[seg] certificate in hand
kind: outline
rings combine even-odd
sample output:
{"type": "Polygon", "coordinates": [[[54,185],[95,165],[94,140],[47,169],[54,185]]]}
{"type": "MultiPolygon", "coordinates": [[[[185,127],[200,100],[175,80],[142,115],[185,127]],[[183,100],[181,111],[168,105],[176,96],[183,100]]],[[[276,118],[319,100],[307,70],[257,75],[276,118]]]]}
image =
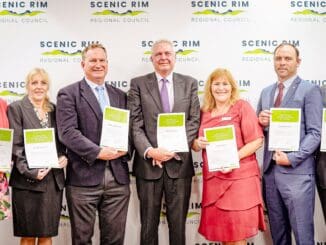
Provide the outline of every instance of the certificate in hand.
{"type": "Polygon", "coordinates": [[[185,113],[163,113],[158,115],[157,128],[157,136],[158,146],[172,152],[189,152],[189,147],[187,141],[186,131],[185,126],[185,113]]]}
{"type": "Polygon", "coordinates": [[[13,131],[12,129],[8,129],[0,128],[0,171],[5,172],[5,171],[9,171],[11,168],[12,147],[13,141],[13,131]]]}
{"type": "Polygon", "coordinates": [[[272,151],[278,150],[285,151],[299,151],[300,135],[301,113],[301,109],[297,108],[271,108],[270,112],[271,112],[269,128],[269,150],[272,151]]]}
{"type": "Polygon", "coordinates": [[[210,144],[206,146],[206,150],[208,162],[208,167],[210,172],[215,171],[219,171],[225,169],[234,169],[240,167],[239,163],[239,159],[234,128],[233,124],[228,126],[224,126],[204,129],[204,136],[210,144]]]}
{"type": "Polygon", "coordinates": [[[326,152],[326,110],[324,107],[323,112],[322,125],[322,129],[321,142],[320,151],[325,152],[326,152]]]}
{"type": "Polygon", "coordinates": [[[57,151],[56,146],[54,130],[53,128],[46,128],[42,129],[24,129],[24,142],[25,150],[27,161],[29,168],[60,168],[58,161],[57,151]]]}
{"type": "Polygon", "coordinates": [[[128,145],[129,123],[129,117],[130,111],[122,109],[109,106],[105,108],[103,116],[102,131],[100,145],[103,146],[107,146],[112,147],[118,150],[124,151],[128,151],[128,145]]]}

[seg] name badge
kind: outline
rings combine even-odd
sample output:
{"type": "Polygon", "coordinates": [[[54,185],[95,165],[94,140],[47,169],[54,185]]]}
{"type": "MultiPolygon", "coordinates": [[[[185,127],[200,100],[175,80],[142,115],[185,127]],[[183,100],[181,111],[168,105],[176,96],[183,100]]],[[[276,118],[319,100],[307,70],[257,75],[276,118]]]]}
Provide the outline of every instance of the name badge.
{"type": "Polygon", "coordinates": [[[231,117],[222,117],[222,121],[230,121],[231,119],[231,117]]]}

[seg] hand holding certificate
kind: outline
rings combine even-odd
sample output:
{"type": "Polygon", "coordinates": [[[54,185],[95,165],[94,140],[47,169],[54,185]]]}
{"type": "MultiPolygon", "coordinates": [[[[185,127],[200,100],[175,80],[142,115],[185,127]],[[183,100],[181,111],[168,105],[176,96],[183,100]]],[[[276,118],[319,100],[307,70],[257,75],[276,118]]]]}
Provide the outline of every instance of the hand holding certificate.
{"type": "Polygon", "coordinates": [[[158,146],[172,152],[189,152],[189,148],[188,146],[185,125],[185,113],[164,113],[158,115],[157,128],[157,136],[158,146]]]}
{"type": "Polygon", "coordinates": [[[129,115],[130,111],[122,109],[111,107],[106,107],[104,110],[103,116],[102,131],[100,145],[103,146],[107,146],[122,151],[128,151],[128,145],[129,123],[129,115]]]}
{"type": "Polygon", "coordinates": [[[271,108],[270,124],[269,129],[269,150],[272,151],[278,150],[283,151],[299,151],[300,135],[301,113],[301,109],[293,108],[271,108]]]}
{"type": "Polygon", "coordinates": [[[2,172],[9,171],[11,168],[11,157],[12,153],[13,135],[13,131],[12,129],[8,129],[0,128],[0,171],[4,171],[2,172]]]}
{"type": "Polygon", "coordinates": [[[57,155],[57,151],[56,147],[54,129],[52,128],[43,128],[41,129],[24,129],[24,134],[25,150],[27,161],[29,168],[60,168],[60,167],[57,155]]]}
{"type": "Polygon", "coordinates": [[[209,171],[222,171],[226,169],[232,169],[240,167],[239,162],[239,158],[237,149],[235,133],[234,126],[230,125],[231,126],[224,126],[204,129],[204,135],[209,143],[206,147],[206,151],[207,155],[209,171]]]}

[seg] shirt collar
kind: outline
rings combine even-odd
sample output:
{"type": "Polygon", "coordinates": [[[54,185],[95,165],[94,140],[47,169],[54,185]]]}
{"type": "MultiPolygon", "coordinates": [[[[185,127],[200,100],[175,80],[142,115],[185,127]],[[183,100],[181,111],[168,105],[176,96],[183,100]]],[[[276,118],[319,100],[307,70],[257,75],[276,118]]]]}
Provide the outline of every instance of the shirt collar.
{"type": "Polygon", "coordinates": [[[158,83],[159,82],[164,78],[167,79],[171,84],[173,81],[173,73],[170,73],[167,77],[163,77],[159,74],[155,72],[157,79],[158,83]]]}
{"type": "MultiPolygon", "coordinates": [[[[296,79],[297,75],[293,76],[283,82],[283,84],[285,89],[290,87],[290,86],[295,79],[296,79]]],[[[277,86],[279,83],[281,82],[277,82],[277,86]]]]}
{"type": "Polygon", "coordinates": [[[98,84],[91,81],[85,77],[85,80],[88,85],[94,90],[96,89],[96,87],[100,86],[101,87],[105,87],[105,82],[101,85],[98,84]]]}

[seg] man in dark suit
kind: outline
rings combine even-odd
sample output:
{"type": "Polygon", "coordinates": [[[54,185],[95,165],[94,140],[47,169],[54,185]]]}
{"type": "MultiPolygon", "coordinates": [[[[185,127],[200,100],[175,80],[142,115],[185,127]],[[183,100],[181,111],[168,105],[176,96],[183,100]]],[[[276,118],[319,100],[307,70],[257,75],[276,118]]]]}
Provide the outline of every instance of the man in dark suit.
{"type": "Polygon", "coordinates": [[[140,244],[145,245],[158,244],[158,227],[160,220],[161,203],[163,192],[165,197],[167,219],[169,226],[169,236],[170,244],[175,245],[181,245],[185,244],[185,225],[191,191],[191,183],[194,172],[191,151],[182,153],[175,153],[159,147],[157,143],[157,119],[159,113],[168,112],[184,112],[188,145],[191,146],[193,141],[196,137],[199,125],[200,111],[199,102],[197,94],[198,87],[197,82],[194,78],[173,72],[176,54],[173,49],[173,44],[167,40],[159,40],[153,44],[152,49],[151,59],[155,72],[139,77],[135,78],[131,80],[130,89],[128,97],[128,106],[131,110],[132,130],[133,139],[136,151],[133,168],[133,172],[136,177],[137,190],[140,203],[141,225],[141,240],[140,244]],[[166,86],[168,97],[163,103],[161,95],[163,86],[166,86]]]}
{"type": "Polygon", "coordinates": [[[257,111],[260,124],[264,127],[264,131],[266,139],[265,143],[263,169],[264,173],[263,179],[265,200],[267,207],[273,243],[279,245],[285,245],[292,244],[291,237],[292,230],[297,244],[314,245],[314,221],[313,223],[315,196],[315,152],[320,142],[320,137],[322,113],[322,103],[321,92],[319,87],[301,79],[296,73],[301,61],[298,49],[294,46],[290,44],[281,44],[274,50],[274,68],[278,78],[278,82],[269,86],[262,91],[257,111]],[[269,143],[269,129],[270,107],[297,108],[301,109],[300,142],[298,151],[285,152],[277,150],[271,152],[268,147],[269,143]]]}
{"type": "Polygon", "coordinates": [[[103,111],[104,104],[119,108],[126,108],[126,94],[120,90],[106,84],[104,80],[108,70],[108,65],[106,49],[100,44],[91,44],[83,50],[81,63],[85,76],[81,81],[74,83],[60,90],[57,97],[57,117],[59,137],[68,149],[68,161],[66,186],[66,194],[71,222],[72,238],[72,243],[82,245],[91,244],[96,212],[99,214],[100,236],[101,244],[113,244],[122,245],[124,240],[125,226],[130,192],[127,159],[127,152],[119,151],[111,147],[101,147],[100,145],[103,111]]]}

